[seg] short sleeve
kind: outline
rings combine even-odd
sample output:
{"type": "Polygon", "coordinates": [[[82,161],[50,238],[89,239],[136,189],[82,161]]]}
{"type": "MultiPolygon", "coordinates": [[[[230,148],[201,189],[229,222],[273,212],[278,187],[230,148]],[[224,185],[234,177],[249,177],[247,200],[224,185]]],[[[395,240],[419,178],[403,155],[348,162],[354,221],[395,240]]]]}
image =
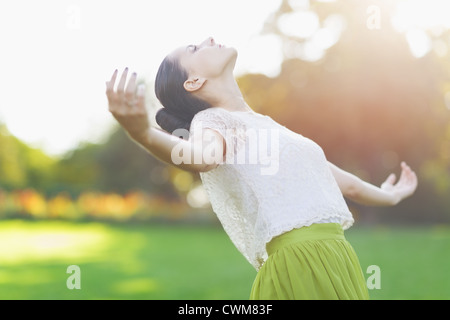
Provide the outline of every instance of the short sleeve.
{"type": "Polygon", "coordinates": [[[213,129],[220,133],[225,140],[226,146],[226,160],[230,159],[235,156],[245,141],[245,127],[244,123],[230,112],[221,108],[216,107],[200,111],[194,117],[191,123],[190,130],[190,136],[197,132],[207,128],[213,129]]]}

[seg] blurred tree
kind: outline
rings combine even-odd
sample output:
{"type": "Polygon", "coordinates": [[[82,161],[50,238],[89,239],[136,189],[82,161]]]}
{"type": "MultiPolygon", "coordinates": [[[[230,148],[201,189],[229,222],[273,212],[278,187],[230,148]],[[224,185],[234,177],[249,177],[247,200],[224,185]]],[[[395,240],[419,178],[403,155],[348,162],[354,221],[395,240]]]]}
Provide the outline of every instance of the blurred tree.
{"type": "Polygon", "coordinates": [[[0,126],[0,187],[8,189],[19,188],[25,186],[27,182],[26,175],[23,169],[20,164],[19,158],[18,141],[12,136],[10,134],[6,126],[2,124],[0,126]]]}
{"type": "Polygon", "coordinates": [[[98,164],[101,166],[102,176],[99,183],[100,190],[115,190],[122,193],[132,189],[136,189],[145,190],[152,193],[158,193],[163,194],[169,197],[177,197],[178,195],[168,179],[168,175],[166,165],[153,157],[146,151],[137,144],[132,142],[126,133],[121,129],[117,129],[98,154],[96,158],[98,164]]]}
{"type": "Polygon", "coordinates": [[[29,146],[10,134],[6,126],[0,123],[0,188],[11,189],[28,187],[32,187],[43,191],[51,185],[51,181],[49,178],[56,160],[50,157],[40,150],[29,146]]]}
{"type": "Polygon", "coordinates": [[[53,187],[48,191],[52,195],[58,194],[62,191],[68,191],[72,196],[76,196],[84,190],[95,190],[98,185],[97,181],[101,173],[95,158],[96,154],[99,152],[100,146],[93,144],[85,144],[70,152],[58,162],[52,173],[53,187]]]}

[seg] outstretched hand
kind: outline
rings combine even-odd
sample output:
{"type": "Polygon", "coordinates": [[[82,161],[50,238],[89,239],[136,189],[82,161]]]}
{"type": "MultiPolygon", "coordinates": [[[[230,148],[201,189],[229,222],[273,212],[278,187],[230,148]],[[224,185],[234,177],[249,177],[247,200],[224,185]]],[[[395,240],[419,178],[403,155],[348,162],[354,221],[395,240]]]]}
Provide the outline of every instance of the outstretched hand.
{"type": "Polygon", "coordinates": [[[417,177],[414,171],[412,171],[410,167],[404,162],[401,163],[402,170],[398,183],[394,184],[396,180],[396,174],[390,174],[386,181],[381,185],[381,189],[385,190],[395,196],[398,202],[399,202],[412,195],[415,191],[417,187],[418,183],[417,177]]]}
{"type": "Polygon", "coordinates": [[[150,127],[148,116],[145,106],[145,89],[144,85],[137,86],[136,82],[137,74],[133,73],[131,76],[127,86],[125,87],[128,71],[126,67],[119,81],[116,91],[114,89],[115,82],[118,74],[118,70],[115,70],[109,82],[106,82],[106,93],[109,105],[109,110],[116,119],[134,140],[140,141],[145,138],[150,127]]]}

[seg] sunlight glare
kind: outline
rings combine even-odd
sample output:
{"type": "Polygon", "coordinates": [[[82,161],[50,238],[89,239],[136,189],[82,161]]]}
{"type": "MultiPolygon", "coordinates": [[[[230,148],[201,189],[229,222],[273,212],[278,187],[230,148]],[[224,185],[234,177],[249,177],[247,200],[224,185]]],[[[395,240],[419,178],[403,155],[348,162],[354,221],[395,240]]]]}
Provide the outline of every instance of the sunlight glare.
{"type": "Polygon", "coordinates": [[[203,185],[200,184],[190,190],[186,198],[189,205],[194,208],[201,208],[209,206],[209,199],[205,189],[204,189],[203,185]]]}
{"type": "Polygon", "coordinates": [[[262,73],[269,77],[275,77],[281,72],[281,65],[283,58],[281,39],[275,35],[271,34],[264,35],[259,35],[250,38],[246,47],[238,53],[243,60],[247,61],[246,68],[249,73],[262,73]]]}
{"type": "Polygon", "coordinates": [[[431,29],[441,26],[441,27],[450,28],[450,21],[449,17],[450,7],[450,1],[446,0],[404,0],[398,2],[396,6],[396,12],[392,19],[392,24],[397,31],[404,32],[414,28],[431,29]]]}
{"type": "Polygon", "coordinates": [[[308,0],[288,0],[289,4],[293,10],[301,10],[308,9],[310,6],[310,1],[308,0]]]}
{"type": "Polygon", "coordinates": [[[394,29],[405,34],[413,57],[420,58],[424,56],[434,48],[435,52],[440,56],[446,55],[446,48],[441,45],[436,46],[431,39],[432,36],[440,36],[444,30],[450,28],[450,21],[449,17],[450,7],[450,1],[444,0],[430,0],[426,1],[422,0],[404,0],[398,2],[395,7],[395,12],[392,17],[391,21],[394,29]]]}
{"type": "Polygon", "coordinates": [[[319,19],[316,13],[312,11],[308,11],[304,10],[306,11],[301,11],[283,14],[280,18],[278,22],[278,26],[283,33],[288,36],[296,37],[305,39],[311,37],[314,33],[319,28],[320,24],[319,19]]]}
{"type": "Polygon", "coordinates": [[[426,55],[431,49],[431,41],[429,37],[424,30],[416,28],[418,29],[411,29],[406,32],[406,38],[413,56],[417,58],[420,58],[426,55]]]}
{"type": "Polygon", "coordinates": [[[58,224],[48,225],[44,227],[34,226],[25,229],[20,221],[13,221],[3,224],[0,236],[0,264],[5,265],[22,263],[32,261],[52,260],[63,261],[72,261],[76,259],[77,263],[85,259],[95,259],[96,255],[109,245],[112,240],[110,236],[102,226],[93,224],[83,228],[78,228],[64,224],[58,224]]]}
{"type": "Polygon", "coordinates": [[[314,33],[311,40],[315,46],[317,46],[325,50],[331,47],[337,43],[345,27],[345,19],[341,15],[337,14],[332,14],[325,19],[323,23],[323,28],[321,28],[314,33]]]}

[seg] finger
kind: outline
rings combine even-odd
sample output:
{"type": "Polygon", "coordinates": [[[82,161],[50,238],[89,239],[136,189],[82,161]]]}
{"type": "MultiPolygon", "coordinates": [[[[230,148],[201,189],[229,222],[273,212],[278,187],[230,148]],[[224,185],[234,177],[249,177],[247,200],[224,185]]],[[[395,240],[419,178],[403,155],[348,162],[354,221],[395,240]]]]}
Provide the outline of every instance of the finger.
{"type": "Polygon", "coordinates": [[[400,180],[402,184],[409,185],[416,185],[417,183],[417,177],[415,173],[416,172],[413,172],[409,166],[406,165],[405,164],[402,173],[402,175],[400,180]]]}
{"type": "Polygon", "coordinates": [[[417,184],[417,176],[415,172],[410,169],[409,168],[408,176],[408,178],[407,176],[409,182],[415,184],[417,184]]]}
{"type": "Polygon", "coordinates": [[[117,89],[117,93],[120,95],[122,95],[124,91],[126,80],[128,72],[128,68],[125,68],[125,69],[120,79],[117,89]]]}
{"type": "Polygon", "coordinates": [[[392,186],[394,183],[396,179],[396,178],[395,174],[391,173],[393,174],[390,174],[386,180],[382,183],[381,187],[383,188],[388,186],[388,185],[392,186]]]}
{"type": "Polygon", "coordinates": [[[410,194],[414,193],[417,187],[417,178],[416,174],[412,171],[410,170],[409,172],[405,174],[405,178],[402,181],[402,186],[409,190],[410,194]]]}
{"type": "Polygon", "coordinates": [[[140,84],[137,89],[137,106],[140,108],[145,108],[145,86],[144,84],[140,84]]]}
{"type": "Polygon", "coordinates": [[[386,182],[390,184],[394,184],[396,180],[396,176],[393,172],[392,174],[390,174],[386,180],[386,182]]]}
{"type": "Polygon", "coordinates": [[[402,161],[400,164],[401,170],[402,168],[402,173],[408,168],[409,168],[405,161],[402,161]]]}
{"type": "Polygon", "coordinates": [[[131,76],[126,89],[125,92],[125,98],[129,101],[133,100],[135,91],[136,89],[136,82],[137,74],[135,73],[134,72],[131,76]]]}
{"type": "Polygon", "coordinates": [[[402,167],[402,176],[403,174],[408,175],[412,173],[412,172],[411,168],[404,162],[403,161],[401,165],[402,167]]]}
{"type": "Polygon", "coordinates": [[[408,174],[407,173],[407,172],[405,168],[402,168],[402,173],[401,171],[400,177],[398,182],[399,184],[404,183],[406,182],[408,174]]]}
{"type": "Polygon", "coordinates": [[[417,178],[414,172],[413,172],[407,177],[407,181],[408,185],[412,186],[416,186],[417,184],[417,178]]]}
{"type": "Polygon", "coordinates": [[[404,162],[401,163],[402,172],[407,171],[409,168],[409,166],[404,162]]]}
{"type": "Polygon", "coordinates": [[[409,165],[408,165],[404,162],[401,163],[402,169],[403,171],[409,174],[413,173],[413,172],[409,165]]]}
{"type": "Polygon", "coordinates": [[[116,69],[113,74],[109,82],[106,82],[107,93],[109,93],[113,92],[114,87],[118,72],[118,70],[116,69]]]}

